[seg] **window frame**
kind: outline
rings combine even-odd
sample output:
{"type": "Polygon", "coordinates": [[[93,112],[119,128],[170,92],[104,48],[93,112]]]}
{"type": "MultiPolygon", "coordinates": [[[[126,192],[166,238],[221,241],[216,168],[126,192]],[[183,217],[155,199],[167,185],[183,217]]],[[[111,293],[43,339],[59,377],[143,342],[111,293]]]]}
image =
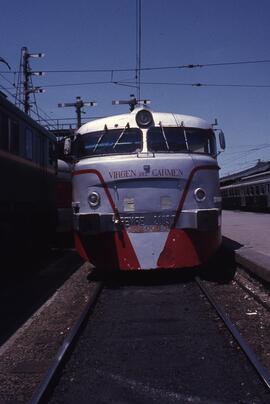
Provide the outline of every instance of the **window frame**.
{"type": "Polygon", "coordinates": [[[33,161],[34,155],[34,140],[33,142],[34,137],[34,133],[32,129],[27,126],[25,128],[24,137],[25,141],[24,146],[24,155],[27,160],[33,161]]]}
{"type": "MultiPolygon", "coordinates": [[[[205,129],[193,127],[167,126],[159,126],[154,126],[148,129],[147,134],[147,151],[155,153],[171,153],[175,154],[184,153],[193,154],[208,155],[216,158],[217,153],[216,140],[214,131],[210,129],[205,129]],[[192,135],[191,131],[197,131],[197,134],[201,133],[202,139],[207,141],[208,145],[208,151],[201,151],[193,150],[194,144],[192,144],[192,135]],[[163,137],[164,144],[168,147],[161,150],[160,148],[159,150],[152,146],[149,139],[153,131],[160,131],[160,136],[162,140],[163,137]],[[171,133],[179,131],[179,135],[183,138],[182,139],[181,145],[185,145],[185,149],[184,147],[183,150],[176,150],[170,147],[170,144],[172,144],[173,136],[169,140],[167,136],[171,130],[171,133]]],[[[202,142],[202,146],[205,148],[206,142],[202,142]]],[[[152,136],[155,136],[154,132],[152,136]]]]}
{"type": "MultiPolygon", "coordinates": [[[[106,156],[127,155],[140,153],[143,149],[143,133],[140,128],[135,127],[129,128],[123,128],[107,129],[99,130],[82,134],[78,134],[75,143],[74,147],[75,155],[79,157],[80,159],[85,158],[97,157],[101,156],[106,157],[106,156]],[[135,149],[131,151],[129,150],[121,151],[113,149],[117,149],[124,143],[120,141],[124,139],[129,134],[128,130],[134,132],[132,133],[140,136],[140,146],[135,149]],[[106,143],[104,143],[103,149],[99,146],[103,144],[102,139],[105,135],[110,136],[117,135],[110,144],[109,142],[107,147],[111,147],[110,150],[106,148],[106,143]],[[87,149],[87,138],[91,139],[95,137],[95,142],[92,143],[93,154],[86,151],[90,149],[91,143],[90,141],[87,149]]],[[[134,142],[129,142],[132,143],[137,144],[134,142]]],[[[110,140],[108,138],[107,142],[110,140]]]]}

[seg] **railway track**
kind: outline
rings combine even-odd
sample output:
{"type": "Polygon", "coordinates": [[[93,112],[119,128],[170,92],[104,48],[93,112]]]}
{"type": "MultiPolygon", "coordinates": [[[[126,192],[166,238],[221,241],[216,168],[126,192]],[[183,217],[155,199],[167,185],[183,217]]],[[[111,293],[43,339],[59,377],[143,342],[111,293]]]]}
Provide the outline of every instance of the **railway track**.
{"type": "Polygon", "coordinates": [[[48,370],[42,382],[37,389],[34,394],[31,400],[31,403],[41,403],[45,401],[55,380],[65,361],[67,356],[70,352],[85,322],[91,313],[94,308],[97,299],[102,289],[103,285],[101,282],[96,282],[95,286],[92,290],[91,296],[87,304],[79,317],[70,331],[70,332],[59,349],[56,355],[52,364],[48,370]]]}
{"type": "Polygon", "coordinates": [[[215,300],[210,291],[197,276],[196,281],[197,283],[224,323],[237,342],[240,347],[245,354],[252,365],[255,369],[259,376],[261,378],[270,394],[270,373],[266,369],[261,363],[257,357],[254,352],[238,330],[236,326],[222,308],[215,300]]]}
{"type": "Polygon", "coordinates": [[[228,376],[223,362],[229,357],[229,372],[233,375],[232,385],[236,383],[240,390],[236,393],[235,386],[229,387],[232,401],[263,403],[270,391],[270,376],[222,308],[215,301],[206,285],[197,276],[194,283],[190,279],[162,276],[159,280],[139,274],[134,277],[117,280],[110,285],[97,282],[88,304],[58,352],[52,365],[41,384],[32,397],[31,404],[46,402],[58,402],[59,397],[65,398],[70,397],[70,403],[75,390],[79,402],[97,402],[93,398],[82,401],[77,389],[81,386],[84,400],[88,393],[85,384],[89,377],[94,385],[96,381],[88,367],[94,365],[97,378],[106,380],[109,393],[103,393],[103,402],[114,402],[114,395],[122,389],[129,392],[131,399],[123,402],[138,402],[151,402],[157,399],[161,402],[230,402],[224,390],[228,376]],[[200,294],[213,306],[226,327],[233,336],[262,381],[254,381],[256,376],[239,355],[239,350],[229,346],[229,338],[220,336],[220,329],[224,335],[224,326],[217,326],[217,320],[200,294]],[[165,368],[161,370],[162,377],[152,369],[154,380],[149,375],[148,363],[165,368]],[[215,379],[211,382],[216,384],[211,392],[205,393],[205,380],[210,377],[215,379]],[[84,368],[85,364],[88,377],[76,375],[78,366],[84,368]],[[104,351],[108,353],[114,371],[109,370],[104,351]],[[135,345],[138,350],[138,364],[132,353],[135,345]],[[134,360],[134,367],[140,369],[139,373],[129,367],[134,360]],[[163,378],[167,365],[168,380],[164,382],[163,378]],[[169,354],[159,361],[157,355],[164,356],[164,349],[169,354]],[[146,363],[143,356],[148,356],[150,350],[154,350],[146,363]],[[70,361],[74,363],[64,365],[73,350],[70,361]],[[60,379],[60,388],[57,384],[64,366],[65,370],[60,379]],[[209,366],[210,370],[206,378],[203,373],[209,366]],[[217,348],[219,344],[226,351],[222,353],[217,348]],[[88,353],[96,365],[86,359],[88,353]],[[127,367],[125,374],[118,371],[123,367],[127,367]],[[222,368],[223,372],[220,379],[216,375],[222,368]],[[210,351],[206,349],[209,342],[212,346],[210,351]],[[174,353],[180,357],[176,360],[172,357],[174,353]],[[65,393],[68,387],[74,392],[65,393]],[[110,346],[117,346],[115,353],[110,346]],[[202,348],[195,350],[199,342],[202,348]],[[82,338],[77,338],[83,329],[82,338]],[[103,347],[96,348],[100,341],[103,347]],[[242,364],[237,371],[238,361],[242,364]],[[224,337],[228,346],[224,347],[224,337]],[[202,396],[198,392],[204,388],[202,396]],[[126,305],[128,313],[122,308],[126,305]],[[89,338],[93,341],[87,346],[89,338]],[[61,383],[65,383],[65,387],[61,388],[61,383]],[[211,351],[214,358],[210,359],[211,351]],[[216,361],[219,362],[215,371],[216,361]],[[195,373],[191,366],[197,369],[195,373]],[[80,349],[85,353],[79,354],[80,349]],[[170,362],[164,363],[165,358],[170,362]],[[62,397],[63,392],[68,395],[62,397]]]}
{"type": "Polygon", "coordinates": [[[269,288],[267,285],[266,287],[262,285],[261,281],[257,281],[253,279],[250,279],[250,277],[247,272],[242,271],[238,271],[234,279],[234,280],[237,284],[239,286],[250,296],[255,300],[262,306],[270,313],[270,293],[269,288]]]}

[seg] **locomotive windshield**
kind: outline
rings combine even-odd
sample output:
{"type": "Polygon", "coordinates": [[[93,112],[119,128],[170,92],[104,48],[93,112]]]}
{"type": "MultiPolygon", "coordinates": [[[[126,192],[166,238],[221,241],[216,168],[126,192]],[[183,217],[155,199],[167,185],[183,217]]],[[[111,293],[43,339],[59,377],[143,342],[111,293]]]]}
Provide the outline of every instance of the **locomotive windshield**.
{"type": "Polygon", "coordinates": [[[122,154],[127,154],[140,152],[142,148],[142,134],[140,130],[136,128],[129,128],[127,127],[123,129],[115,129],[111,130],[105,129],[102,131],[93,132],[85,134],[82,136],[79,135],[76,142],[77,144],[77,152],[80,157],[94,156],[99,155],[122,154]]]}
{"type": "MultiPolygon", "coordinates": [[[[147,148],[150,152],[173,153],[201,153],[216,156],[216,145],[215,136],[212,130],[196,128],[174,127],[163,127],[160,123],[160,127],[152,127],[147,130],[147,148]]],[[[108,130],[106,126],[104,130],[78,135],[75,148],[75,154],[80,158],[100,155],[129,154],[141,152],[143,148],[143,139],[141,130],[137,128],[131,128],[127,125],[125,128],[108,130]]]]}
{"type": "Polygon", "coordinates": [[[216,155],[216,147],[215,136],[212,131],[198,128],[172,127],[162,127],[160,124],[160,127],[153,127],[149,129],[147,135],[148,149],[153,152],[170,152],[179,153],[183,152],[196,153],[204,153],[214,155],[216,155]]]}

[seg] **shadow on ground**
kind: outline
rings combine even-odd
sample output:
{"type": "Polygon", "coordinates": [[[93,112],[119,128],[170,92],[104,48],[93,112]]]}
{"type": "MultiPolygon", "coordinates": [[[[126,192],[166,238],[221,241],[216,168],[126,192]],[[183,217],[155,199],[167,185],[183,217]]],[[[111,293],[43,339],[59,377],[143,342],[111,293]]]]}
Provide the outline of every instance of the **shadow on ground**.
{"type": "Polygon", "coordinates": [[[78,267],[82,265],[83,261],[74,251],[67,251],[65,252],[56,250],[35,260],[33,255],[30,257],[19,257],[11,262],[7,263],[2,272],[2,277],[0,287],[0,318],[1,324],[0,341],[0,345],[4,343],[31,315],[39,309],[72,274],[78,267]]]}
{"type": "Polygon", "coordinates": [[[222,284],[230,283],[234,277],[237,267],[235,256],[235,251],[241,248],[242,246],[241,244],[235,241],[225,237],[223,237],[221,246],[214,256],[212,257],[206,265],[203,265],[200,275],[203,279],[214,282],[222,284]]]}

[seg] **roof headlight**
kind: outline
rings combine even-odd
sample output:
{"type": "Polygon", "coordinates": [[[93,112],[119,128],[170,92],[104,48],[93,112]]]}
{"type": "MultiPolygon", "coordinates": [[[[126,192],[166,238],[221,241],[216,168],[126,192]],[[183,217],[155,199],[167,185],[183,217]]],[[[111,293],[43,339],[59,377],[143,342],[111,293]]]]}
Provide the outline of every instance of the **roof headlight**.
{"type": "Polygon", "coordinates": [[[100,204],[100,196],[98,192],[91,192],[88,197],[88,200],[90,207],[95,208],[99,206],[100,204]]]}
{"type": "Polygon", "coordinates": [[[141,110],[137,112],[136,117],[136,122],[139,127],[146,128],[152,125],[153,121],[153,117],[151,112],[145,109],[141,109],[141,110]]]}
{"type": "Polygon", "coordinates": [[[205,200],[206,198],[206,193],[204,189],[202,188],[198,188],[196,189],[195,189],[194,193],[195,199],[199,202],[201,202],[205,200]]]}

